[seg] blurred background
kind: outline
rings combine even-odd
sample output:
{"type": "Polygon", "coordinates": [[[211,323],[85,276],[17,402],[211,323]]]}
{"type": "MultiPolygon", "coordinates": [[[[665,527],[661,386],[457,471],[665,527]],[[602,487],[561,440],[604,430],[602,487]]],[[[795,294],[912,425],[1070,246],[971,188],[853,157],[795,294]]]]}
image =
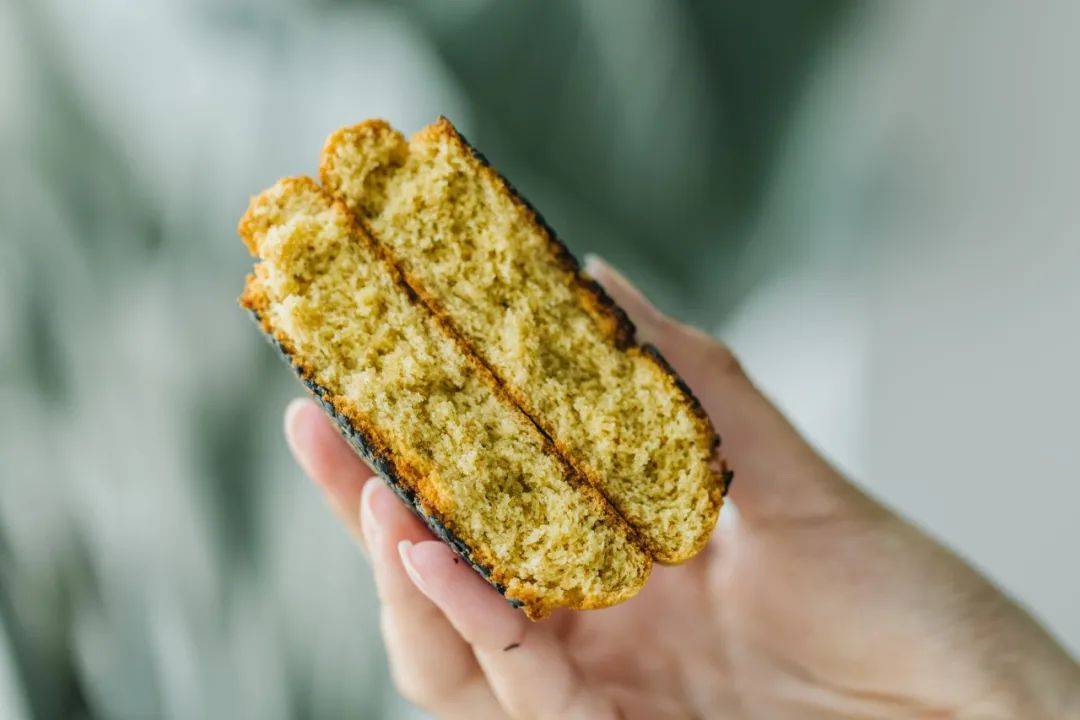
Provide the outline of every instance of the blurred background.
{"type": "Polygon", "coordinates": [[[280,411],[301,389],[234,302],[250,262],[233,229],[250,196],[285,174],[312,173],[324,137],[336,127],[380,115],[409,133],[445,113],[538,205],[574,251],[600,253],[622,268],[666,309],[725,338],[758,381],[836,463],[871,491],[957,549],[1028,607],[1075,653],[1080,652],[1080,441],[1080,133],[1080,4],[1071,2],[733,3],[598,0],[373,2],[216,0],[0,0],[0,718],[414,718],[388,684],[366,564],[284,450],[280,411]]]}

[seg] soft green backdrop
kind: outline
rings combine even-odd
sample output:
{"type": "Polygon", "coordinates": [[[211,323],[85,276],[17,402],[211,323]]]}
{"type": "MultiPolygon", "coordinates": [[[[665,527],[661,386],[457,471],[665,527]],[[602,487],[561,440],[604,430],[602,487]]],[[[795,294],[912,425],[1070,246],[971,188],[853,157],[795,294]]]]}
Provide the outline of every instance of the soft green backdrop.
{"type": "Polygon", "coordinates": [[[280,435],[280,409],[299,389],[234,302],[250,262],[233,232],[248,197],[284,174],[312,173],[324,136],[340,125],[382,115],[408,132],[445,113],[534,201],[575,252],[600,252],[622,267],[667,309],[726,337],[753,373],[821,447],[861,482],[964,552],[1042,617],[1074,650],[1079,649],[1080,445],[1075,441],[1080,303],[1080,93],[1075,78],[1080,11],[1072,2],[1006,3],[681,2],[630,0],[340,2],[0,0],[0,718],[409,717],[389,683],[378,638],[374,597],[364,562],[287,456],[280,435]]]}

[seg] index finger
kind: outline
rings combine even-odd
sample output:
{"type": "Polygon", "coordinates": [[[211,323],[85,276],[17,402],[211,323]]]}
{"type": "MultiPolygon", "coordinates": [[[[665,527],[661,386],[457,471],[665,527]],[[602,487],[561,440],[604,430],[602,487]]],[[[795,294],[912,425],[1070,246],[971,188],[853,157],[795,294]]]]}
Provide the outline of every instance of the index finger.
{"type": "Polygon", "coordinates": [[[352,534],[363,545],[360,523],[360,500],[363,487],[375,475],[340,435],[322,409],[310,398],[298,398],[290,403],[285,414],[285,434],[292,453],[306,474],[323,489],[330,504],[352,534]]]}

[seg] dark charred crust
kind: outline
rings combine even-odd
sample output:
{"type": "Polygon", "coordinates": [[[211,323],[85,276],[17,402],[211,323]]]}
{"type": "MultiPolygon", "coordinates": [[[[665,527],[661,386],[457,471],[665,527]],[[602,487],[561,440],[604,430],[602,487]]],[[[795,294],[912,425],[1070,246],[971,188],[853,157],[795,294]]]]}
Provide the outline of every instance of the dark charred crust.
{"type": "Polygon", "coordinates": [[[483,153],[473,146],[447,118],[440,116],[439,124],[454,135],[474,158],[498,177],[513,200],[528,211],[535,223],[544,231],[556,260],[563,268],[575,275],[580,289],[587,295],[589,303],[597,313],[607,318],[611,325],[613,339],[618,349],[625,349],[634,344],[636,329],[626,313],[606,292],[598,283],[583,273],[579,262],[539,211],[519,192],[515,186],[492,165],[483,153]]]}
{"type": "Polygon", "coordinates": [[[700,401],[689,387],[655,346],[649,343],[645,343],[641,345],[642,351],[654,360],[657,364],[672,380],[689,401],[695,415],[701,419],[711,434],[711,450],[715,452],[720,446],[720,437],[712,427],[711,422],[700,401]]]}
{"type": "Polygon", "coordinates": [[[555,239],[553,232],[538,214],[536,218],[552,239],[553,246],[561,249],[573,260],[573,264],[566,268],[575,273],[578,282],[581,289],[597,311],[612,319],[614,324],[613,341],[617,348],[623,351],[635,343],[636,328],[625,312],[606,292],[595,280],[581,271],[579,263],[559,240],[555,239]]]}
{"type": "MultiPolygon", "coordinates": [[[[424,507],[416,492],[407,485],[398,471],[393,460],[380,445],[367,435],[333,404],[330,391],[313,380],[282,343],[267,331],[257,311],[249,310],[252,316],[263,331],[264,336],[275,349],[280,357],[289,365],[308,391],[334,421],[339,431],[356,453],[362,458],[438,537],[463,559],[500,593],[505,597],[506,587],[492,579],[491,569],[476,561],[469,546],[449,530],[441,519],[424,507]]],[[[510,598],[506,598],[510,605],[518,608],[523,607],[524,602],[510,598]]]]}

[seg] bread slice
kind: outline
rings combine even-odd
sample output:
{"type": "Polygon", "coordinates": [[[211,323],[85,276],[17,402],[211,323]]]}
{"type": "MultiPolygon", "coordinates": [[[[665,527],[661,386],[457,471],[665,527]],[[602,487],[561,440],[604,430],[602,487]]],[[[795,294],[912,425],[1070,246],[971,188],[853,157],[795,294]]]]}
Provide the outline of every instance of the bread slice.
{"type": "Polygon", "coordinates": [[[550,437],[561,452],[638,532],[648,552],[659,562],[678,563],[691,557],[707,542],[717,518],[728,475],[717,455],[718,438],[700,405],[654,348],[634,343],[634,329],[622,311],[587,277],[544,221],[447,121],[443,117],[408,140],[379,119],[339,130],[328,139],[319,165],[323,185],[351,208],[396,264],[408,284],[434,313],[444,318],[500,381],[513,401],[550,437]]]}
{"type": "Polygon", "coordinates": [[[238,231],[258,261],[241,297],[300,377],[331,413],[350,442],[450,545],[531,618],[543,617],[555,607],[594,608],[612,605],[637,593],[649,574],[651,562],[632,529],[611,508],[606,499],[568,464],[447,324],[409,291],[396,269],[355,220],[351,212],[308,178],[284,179],[252,200],[238,231]]]}

